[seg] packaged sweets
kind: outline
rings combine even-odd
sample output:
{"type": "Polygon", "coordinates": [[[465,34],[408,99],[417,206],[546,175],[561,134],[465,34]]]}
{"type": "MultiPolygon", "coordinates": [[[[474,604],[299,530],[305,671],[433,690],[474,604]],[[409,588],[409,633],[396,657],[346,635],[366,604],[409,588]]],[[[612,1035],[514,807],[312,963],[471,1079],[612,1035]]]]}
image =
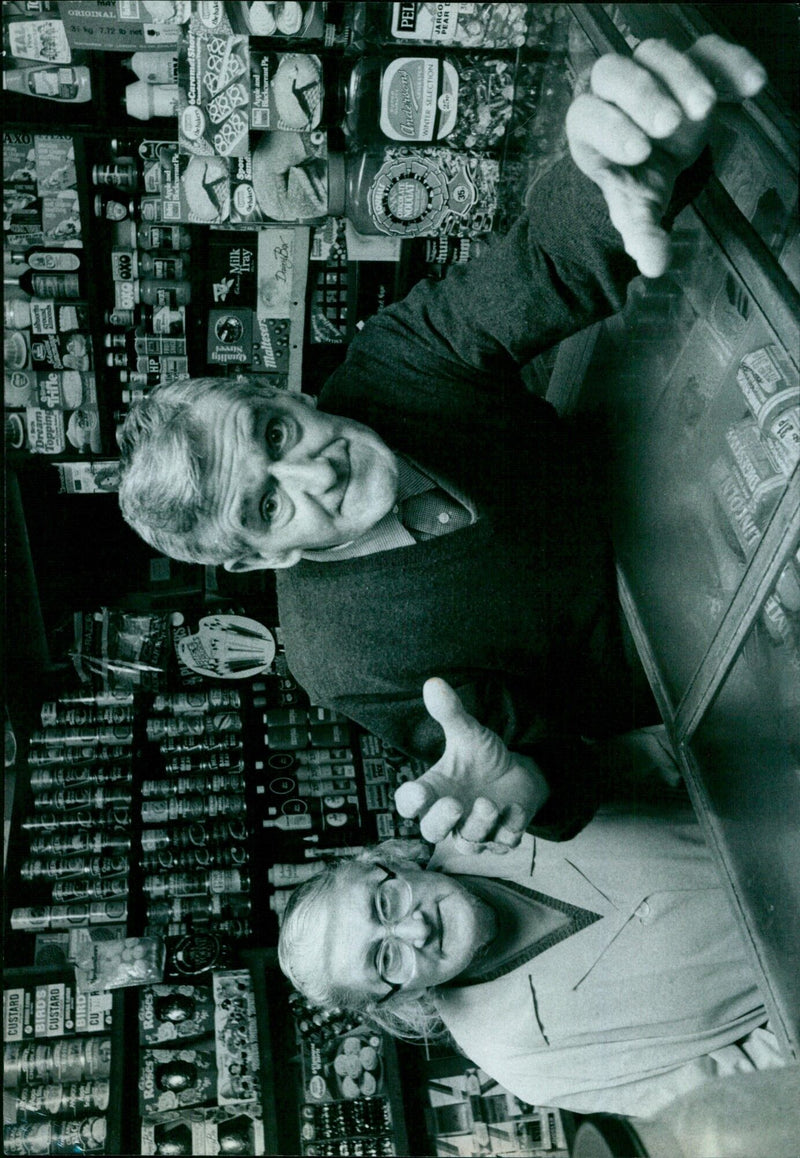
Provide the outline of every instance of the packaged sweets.
{"type": "Polygon", "coordinates": [[[172,985],[162,984],[147,987],[141,990],[139,996],[139,1037],[142,1044],[151,1045],[210,1035],[214,1028],[214,1002],[210,986],[182,984],[172,985]]]}
{"type": "Polygon", "coordinates": [[[94,945],[93,954],[92,985],[105,990],[150,984],[160,981],[163,975],[165,951],[163,941],[157,937],[125,938],[120,941],[100,942],[94,945]]]}
{"type": "Polygon", "coordinates": [[[139,1099],[140,1111],[144,1114],[161,1112],[187,1106],[198,1105],[216,1098],[217,1078],[214,1040],[196,1041],[191,1047],[166,1050],[145,1048],[140,1052],[139,1083],[139,1099]]]}

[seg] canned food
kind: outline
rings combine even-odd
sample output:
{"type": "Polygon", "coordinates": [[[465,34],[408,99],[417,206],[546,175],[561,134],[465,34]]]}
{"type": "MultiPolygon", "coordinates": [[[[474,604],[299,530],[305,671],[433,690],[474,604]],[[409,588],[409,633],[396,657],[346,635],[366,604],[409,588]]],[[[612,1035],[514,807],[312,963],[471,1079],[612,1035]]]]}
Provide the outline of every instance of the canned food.
{"type": "Polygon", "coordinates": [[[18,1122],[34,1120],[45,1114],[51,1117],[79,1117],[91,1112],[107,1110],[110,1096],[109,1082],[105,1079],[96,1081],[28,1086],[23,1086],[18,1093],[16,1101],[16,1113],[18,1122]]]}
{"type": "Polygon", "coordinates": [[[144,798],[159,797],[182,796],[199,792],[215,794],[224,793],[243,793],[245,788],[244,778],[241,774],[225,773],[218,773],[206,776],[182,777],[171,779],[143,781],[140,792],[144,798]]]}
{"type": "Polygon", "coordinates": [[[68,788],[91,785],[99,785],[111,782],[132,783],[132,770],[120,765],[73,765],[71,766],[50,766],[33,770],[30,776],[31,789],[35,793],[61,787],[68,788]]]}
{"type": "Polygon", "coordinates": [[[28,756],[29,765],[37,767],[66,764],[73,765],[102,764],[131,759],[131,751],[129,747],[121,745],[107,745],[99,746],[89,745],[65,747],[60,745],[44,746],[30,750],[28,756]]]}
{"type": "Polygon", "coordinates": [[[120,158],[114,164],[96,165],[92,166],[92,182],[96,185],[112,186],[116,188],[131,191],[136,189],[138,182],[138,174],[136,164],[133,159],[120,158]]]}
{"type": "Polygon", "coordinates": [[[24,831],[39,830],[82,828],[95,829],[105,825],[126,828],[130,826],[130,809],[125,807],[114,807],[103,813],[87,809],[64,812],[47,811],[26,818],[21,825],[24,831]]]}
{"type": "Polygon", "coordinates": [[[96,704],[64,705],[56,701],[43,703],[40,714],[43,727],[48,728],[63,726],[73,727],[96,723],[111,724],[123,724],[133,720],[133,704],[114,704],[102,706],[96,704]]]}
{"type": "Polygon", "coordinates": [[[160,740],[159,746],[162,753],[207,752],[236,750],[241,748],[241,737],[236,733],[206,733],[201,736],[166,736],[160,740]]]}
{"type": "Polygon", "coordinates": [[[97,723],[77,726],[61,726],[33,731],[30,738],[32,744],[79,746],[104,744],[115,745],[129,745],[133,743],[133,728],[124,724],[109,724],[97,723]]]}
{"type": "Polygon", "coordinates": [[[171,712],[175,714],[188,713],[203,713],[209,709],[224,708],[239,708],[242,698],[237,690],[214,687],[210,687],[200,692],[185,692],[168,695],[159,695],[155,697],[153,705],[153,712],[171,712]]]}
{"type": "Polygon", "coordinates": [[[94,808],[100,810],[110,806],[126,806],[130,804],[132,797],[130,785],[124,783],[99,786],[87,785],[53,790],[37,794],[34,798],[34,806],[35,810],[76,811],[81,811],[94,808]]]}
{"type": "Polygon", "coordinates": [[[177,849],[166,847],[142,855],[140,864],[144,873],[155,873],[186,870],[208,869],[214,867],[232,867],[246,864],[248,860],[248,852],[244,846],[232,845],[227,847],[207,846],[196,848],[177,849]]]}
{"type": "Polygon", "coordinates": [[[164,769],[167,773],[175,775],[190,775],[205,772],[242,772],[244,768],[244,761],[237,753],[227,752],[211,753],[207,755],[202,752],[196,753],[185,753],[165,762],[164,769]]]}
{"type": "Polygon", "coordinates": [[[61,833],[47,831],[30,838],[30,852],[37,855],[46,854],[64,855],[95,854],[114,851],[124,853],[130,849],[131,841],[130,835],[121,829],[113,830],[85,831],[80,829],[61,833]]]}
{"type": "Polygon", "coordinates": [[[59,903],[75,901],[98,900],[128,897],[128,881],[119,877],[106,877],[108,878],[67,880],[56,881],[52,886],[52,901],[59,903]]]}

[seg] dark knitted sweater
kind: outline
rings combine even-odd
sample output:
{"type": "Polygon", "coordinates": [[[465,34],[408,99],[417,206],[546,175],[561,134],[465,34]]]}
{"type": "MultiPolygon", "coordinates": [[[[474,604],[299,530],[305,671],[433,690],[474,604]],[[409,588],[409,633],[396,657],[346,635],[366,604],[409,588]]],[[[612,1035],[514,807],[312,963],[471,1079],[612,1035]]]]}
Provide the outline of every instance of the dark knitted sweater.
{"type": "MultiPolygon", "coordinates": [[[[403,750],[432,761],[442,752],[441,729],[428,718],[420,696],[423,680],[435,674],[452,682],[471,711],[520,751],[538,736],[597,735],[632,726],[632,682],[620,646],[617,601],[602,479],[602,450],[593,431],[559,417],[548,403],[524,390],[519,366],[564,337],[621,308],[636,266],[624,255],[597,188],[565,160],[541,182],[529,212],[487,255],[452,270],[441,283],[422,282],[403,300],[368,321],[321,395],[320,408],[351,417],[375,429],[392,449],[471,496],[480,516],[474,525],[416,545],[338,562],[303,562],[278,574],[279,611],[290,669],[315,702],[335,708],[403,750]]],[[[544,767],[551,781],[560,774],[544,767]]]]}

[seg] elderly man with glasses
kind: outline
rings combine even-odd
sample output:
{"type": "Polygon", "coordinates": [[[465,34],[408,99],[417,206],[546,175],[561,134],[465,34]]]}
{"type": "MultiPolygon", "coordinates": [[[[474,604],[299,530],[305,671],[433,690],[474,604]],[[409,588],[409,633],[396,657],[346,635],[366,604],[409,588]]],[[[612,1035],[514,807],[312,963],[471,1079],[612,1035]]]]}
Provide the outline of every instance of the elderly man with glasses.
{"type": "Polygon", "coordinates": [[[292,983],[314,1003],[348,1009],[401,1037],[432,1038],[447,1033],[470,1059],[524,1101],[574,1110],[650,1116],[679,1095],[715,1076],[783,1064],[757,985],[716,870],[690,809],[672,804],[605,807],[575,838],[557,844],[522,832],[532,809],[524,790],[524,772],[499,739],[467,714],[454,691],[443,680],[430,680],[422,690],[428,710],[445,732],[445,756],[434,769],[398,790],[399,810],[419,816],[422,835],[438,841],[431,860],[424,842],[388,842],[354,860],[336,863],[297,889],[283,917],[279,948],[280,964],[292,983]],[[476,775],[463,754],[479,750],[484,758],[482,775],[476,775]]]}

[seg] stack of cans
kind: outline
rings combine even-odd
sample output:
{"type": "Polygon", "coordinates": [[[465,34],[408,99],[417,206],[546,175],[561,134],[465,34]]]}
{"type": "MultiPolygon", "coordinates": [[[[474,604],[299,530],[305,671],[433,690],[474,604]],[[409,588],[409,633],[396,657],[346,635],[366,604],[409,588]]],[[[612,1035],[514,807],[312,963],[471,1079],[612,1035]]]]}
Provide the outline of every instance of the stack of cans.
{"type": "Polygon", "coordinates": [[[41,706],[42,727],[32,733],[29,757],[32,810],[22,822],[30,846],[19,870],[23,883],[33,885],[43,901],[45,889],[50,903],[12,910],[10,920],[14,930],[63,929],[81,925],[125,922],[127,915],[129,860],[131,841],[132,760],[134,706],[132,694],[104,693],[67,695],[41,706]]]}
{"type": "Polygon", "coordinates": [[[159,774],[141,782],[142,853],[140,862],[149,934],[176,936],[209,924],[234,941],[248,936],[251,931],[244,766],[239,692],[210,686],[200,691],[156,696],[146,726],[148,741],[157,745],[162,759],[159,774]]]}

